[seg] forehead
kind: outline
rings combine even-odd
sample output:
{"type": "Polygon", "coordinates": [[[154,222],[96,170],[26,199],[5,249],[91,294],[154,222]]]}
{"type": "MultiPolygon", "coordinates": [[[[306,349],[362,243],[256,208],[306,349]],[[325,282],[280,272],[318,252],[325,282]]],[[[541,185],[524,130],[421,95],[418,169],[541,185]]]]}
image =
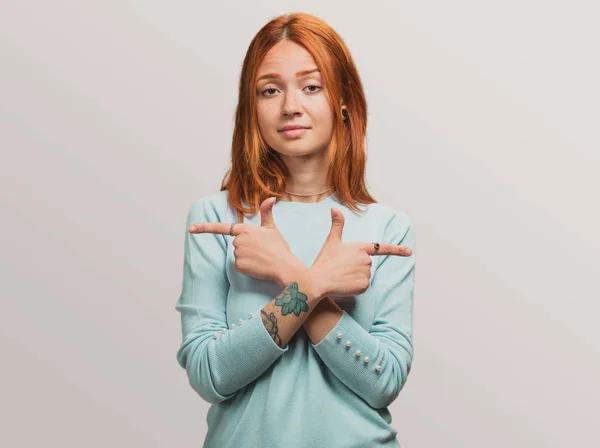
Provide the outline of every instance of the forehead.
{"type": "Polygon", "coordinates": [[[303,47],[291,41],[280,41],[269,50],[258,68],[257,77],[272,72],[279,73],[284,77],[289,76],[294,77],[296,72],[300,70],[315,68],[316,64],[314,59],[310,53],[303,47]]]}

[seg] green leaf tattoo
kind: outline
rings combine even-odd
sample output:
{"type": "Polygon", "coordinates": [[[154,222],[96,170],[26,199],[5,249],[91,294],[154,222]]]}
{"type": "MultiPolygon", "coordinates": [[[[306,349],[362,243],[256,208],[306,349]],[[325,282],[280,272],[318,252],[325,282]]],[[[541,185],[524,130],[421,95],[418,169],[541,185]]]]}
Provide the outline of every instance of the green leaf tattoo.
{"type": "Polygon", "coordinates": [[[301,311],[305,311],[308,312],[309,308],[306,295],[298,290],[298,286],[297,282],[292,282],[290,285],[283,289],[281,293],[276,298],[275,305],[283,307],[281,311],[283,316],[293,313],[297,316],[299,316],[301,311]]]}

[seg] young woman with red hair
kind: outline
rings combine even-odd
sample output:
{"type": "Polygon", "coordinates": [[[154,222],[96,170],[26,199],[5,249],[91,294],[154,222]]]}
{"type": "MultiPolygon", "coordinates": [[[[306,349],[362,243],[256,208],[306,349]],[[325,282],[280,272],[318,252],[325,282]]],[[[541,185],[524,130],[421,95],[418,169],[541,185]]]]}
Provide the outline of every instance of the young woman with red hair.
{"type": "Polygon", "coordinates": [[[175,309],[181,313],[183,340],[176,356],[179,363],[186,371],[192,388],[211,405],[207,416],[208,430],[203,447],[352,447],[399,446],[388,408],[406,383],[413,357],[413,300],[415,268],[415,229],[405,212],[376,202],[365,186],[367,106],[362,84],[351,56],[341,37],[326,23],[312,15],[299,13],[280,16],[267,23],[251,41],[242,68],[231,152],[231,166],[218,192],[196,200],[189,209],[185,242],[183,288],[175,309]]]}

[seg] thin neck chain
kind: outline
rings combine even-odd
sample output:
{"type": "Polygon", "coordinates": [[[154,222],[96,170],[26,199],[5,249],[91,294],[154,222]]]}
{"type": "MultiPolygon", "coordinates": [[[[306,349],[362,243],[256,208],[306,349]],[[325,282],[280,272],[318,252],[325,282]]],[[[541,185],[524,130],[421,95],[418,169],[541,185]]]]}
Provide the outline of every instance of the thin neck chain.
{"type": "Polygon", "coordinates": [[[298,194],[292,193],[288,191],[286,191],[284,192],[290,195],[297,196],[305,196],[303,197],[310,196],[314,196],[325,193],[326,192],[332,190],[332,188],[331,188],[324,191],[318,193],[310,194],[298,194]]]}

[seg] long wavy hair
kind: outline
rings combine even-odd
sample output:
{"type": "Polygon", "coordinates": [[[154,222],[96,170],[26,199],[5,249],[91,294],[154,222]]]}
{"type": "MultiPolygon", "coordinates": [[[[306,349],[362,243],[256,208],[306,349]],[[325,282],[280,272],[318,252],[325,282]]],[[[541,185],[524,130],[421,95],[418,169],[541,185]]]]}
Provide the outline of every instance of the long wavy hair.
{"type": "Polygon", "coordinates": [[[243,62],[239,84],[239,94],[231,146],[231,164],[223,179],[220,191],[228,190],[229,204],[236,211],[239,222],[243,221],[243,214],[256,214],[262,202],[269,197],[282,197],[289,172],[279,153],[269,147],[262,137],[258,125],[255,89],[257,70],[266,54],[274,45],[283,40],[289,40],[303,47],[311,54],[320,70],[333,112],[333,131],[328,153],[329,159],[328,186],[334,190],[337,200],[356,212],[361,212],[357,205],[377,202],[367,191],[365,176],[366,155],[365,148],[365,139],[367,124],[367,105],[361,80],[349,50],[337,32],[321,19],[306,13],[292,13],[276,17],[263,26],[251,41],[243,62]],[[348,113],[346,122],[339,106],[342,97],[348,113]]]}

